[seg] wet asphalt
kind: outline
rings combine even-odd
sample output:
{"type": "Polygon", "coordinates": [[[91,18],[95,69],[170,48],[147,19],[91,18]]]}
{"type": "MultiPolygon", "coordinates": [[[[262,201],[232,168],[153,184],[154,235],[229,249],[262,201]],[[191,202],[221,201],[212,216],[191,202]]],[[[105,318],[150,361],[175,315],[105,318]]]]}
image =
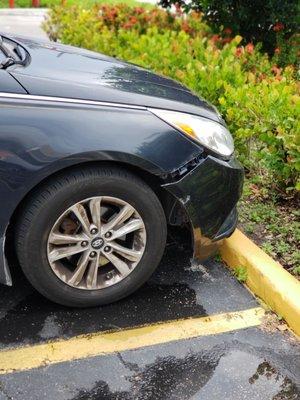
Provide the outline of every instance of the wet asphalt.
{"type": "MultiPolygon", "coordinates": [[[[0,376],[0,399],[37,400],[43,399],[56,400],[166,400],[203,399],[213,400],[236,399],[283,400],[300,399],[300,344],[290,333],[256,327],[215,335],[206,336],[102,356],[93,357],[0,376]]],[[[11,288],[0,286],[0,348],[3,349],[46,342],[55,339],[66,339],[76,335],[107,330],[123,329],[168,320],[243,310],[258,306],[257,301],[230,273],[221,263],[212,260],[205,263],[191,265],[189,251],[173,242],[168,248],[158,269],[148,283],[130,297],[112,305],[90,309],[69,309],[50,302],[34,291],[18,271],[14,273],[15,285],[11,288]]]]}

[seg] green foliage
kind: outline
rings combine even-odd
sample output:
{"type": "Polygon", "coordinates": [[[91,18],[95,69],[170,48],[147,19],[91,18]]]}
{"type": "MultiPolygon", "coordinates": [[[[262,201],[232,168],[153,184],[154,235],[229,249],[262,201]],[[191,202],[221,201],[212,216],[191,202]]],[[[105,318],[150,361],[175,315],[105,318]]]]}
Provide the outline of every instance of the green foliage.
{"type": "Polygon", "coordinates": [[[218,261],[218,263],[222,262],[222,258],[220,254],[216,254],[214,258],[217,263],[218,261]]]}
{"type": "MultiPolygon", "coordinates": [[[[294,36],[299,33],[300,17],[300,4],[298,0],[283,1],[281,0],[251,0],[242,1],[230,0],[193,0],[189,1],[181,0],[161,0],[160,4],[167,9],[175,4],[178,10],[180,6],[186,12],[193,10],[203,12],[205,19],[215,32],[220,32],[220,28],[225,30],[222,33],[229,32],[235,35],[240,34],[245,40],[245,42],[262,43],[264,51],[273,54],[275,49],[283,54],[296,61],[296,55],[293,50],[292,46],[286,44],[290,37],[294,36]]],[[[287,62],[282,57],[282,62],[287,62]]]]}
{"type": "Polygon", "coordinates": [[[247,168],[262,177],[265,183],[282,190],[300,188],[299,174],[300,170],[300,107],[299,84],[296,79],[296,70],[291,66],[284,69],[278,68],[266,55],[262,55],[252,44],[241,46],[242,37],[237,36],[227,43],[212,33],[208,27],[201,19],[200,15],[194,12],[185,17],[171,14],[158,8],[148,9],[119,5],[117,6],[96,6],[84,10],[79,7],[64,8],[58,7],[54,8],[45,26],[48,35],[54,40],[97,51],[133,62],[180,81],[199,95],[206,98],[217,106],[225,118],[234,137],[238,155],[247,168]]]}
{"type": "Polygon", "coordinates": [[[234,276],[238,279],[237,280],[242,283],[246,282],[248,275],[246,267],[242,266],[239,266],[235,268],[233,274],[234,272],[234,276]]]}
{"type": "MultiPolygon", "coordinates": [[[[65,34],[71,28],[70,23],[73,17],[77,19],[77,28],[73,26],[74,34],[82,35],[82,30],[86,30],[89,23],[92,35],[103,34],[103,38],[108,38],[107,32],[101,30],[106,28],[112,33],[119,34],[121,30],[132,31],[136,34],[141,35],[147,33],[148,29],[155,27],[157,33],[161,34],[167,31],[172,31],[177,33],[184,32],[193,37],[197,36],[200,31],[202,35],[210,33],[210,29],[201,19],[197,13],[191,13],[188,19],[180,18],[173,14],[156,7],[146,7],[138,6],[132,7],[130,4],[120,3],[115,5],[101,4],[95,4],[93,7],[86,9],[76,6],[70,8],[54,7],[51,13],[51,17],[49,21],[46,25],[46,30],[49,36],[53,40],[61,40],[60,36],[65,34]]],[[[110,40],[114,40],[114,36],[110,36],[110,40]]],[[[89,48],[94,49],[90,44],[89,48]]],[[[117,47],[118,42],[114,43],[117,47]]]]}

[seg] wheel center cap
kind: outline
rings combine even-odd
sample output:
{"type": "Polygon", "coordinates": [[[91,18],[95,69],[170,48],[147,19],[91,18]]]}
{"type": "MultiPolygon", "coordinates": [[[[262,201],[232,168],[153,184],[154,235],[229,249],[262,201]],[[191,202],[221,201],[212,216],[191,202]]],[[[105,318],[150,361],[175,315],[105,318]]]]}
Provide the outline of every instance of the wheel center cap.
{"type": "Polygon", "coordinates": [[[91,243],[91,247],[94,249],[99,250],[104,244],[104,240],[102,238],[98,237],[97,237],[93,239],[91,243]]]}

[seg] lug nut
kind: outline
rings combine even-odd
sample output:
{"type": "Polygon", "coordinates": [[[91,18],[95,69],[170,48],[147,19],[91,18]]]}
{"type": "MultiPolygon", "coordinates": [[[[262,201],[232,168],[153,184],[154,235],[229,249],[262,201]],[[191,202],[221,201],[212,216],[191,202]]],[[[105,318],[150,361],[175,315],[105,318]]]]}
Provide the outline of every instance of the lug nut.
{"type": "Polygon", "coordinates": [[[90,253],[90,257],[94,258],[96,255],[96,251],[95,253],[94,251],[90,253]]]}
{"type": "Polygon", "coordinates": [[[106,275],[106,279],[109,280],[112,278],[113,278],[113,273],[112,272],[108,272],[106,275]]]}
{"type": "Polygon", "coordinates": [[[109,238],[113,235],[112,234],[111,232],[107,232],[105,235],[105,238],[109,238]]]}
{"type": "Polygon", "coordinates": [[[105,246],[104,249],[105,252],[109,252],[111,249],[111,247],[107,246],[105,246]]]}
{"type": "Polygon", "coordinates": [[[90,234],[95,234],[99,231],[95,228],[94,228],[93,229],[92,228],[90,232],[92,233],[90,234]]]}
{"type": "Polygon", "coordinates": [[[82,247],[86,247],[88,244],[88,242],[86,241],[82,241],[81,244],[82,247]]]}

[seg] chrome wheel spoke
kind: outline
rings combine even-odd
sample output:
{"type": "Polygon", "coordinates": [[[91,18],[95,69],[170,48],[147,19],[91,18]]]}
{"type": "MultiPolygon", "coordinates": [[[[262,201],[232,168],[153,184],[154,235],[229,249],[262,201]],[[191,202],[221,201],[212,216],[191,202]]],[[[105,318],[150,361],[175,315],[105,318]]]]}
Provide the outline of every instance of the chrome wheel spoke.
{"type": "Polygon", "coordinates": [[[103,232],[104,234],[108,231],[121,224],[131,217],[134,212],[135,212],[134,208],[133,208],[129,204],[125,205],[113,219],[103,226],[103,232]]]}
{"type": "Polygon", "coordinates": [[[50,262],[54,262],[67,257],[83,252],[84,250],[81,245],[77,245],[73,246],[69,246],[59,247],[55,248],[49,252],[49,260],[50,262]]]}
{"type": "Polygon", "coordinates": [[[97,254],[97,256],[91,260],[89,268],[87,275],[87,288],[90,289],[96,289],[97,287],[98,270],[99,264],[99,254],[97,254]]]}
{"type": "Polygon", "coordinates": [[[101,198],[95,198],[91,200],[90,199],[89,205],[90,211],[92,218],[93,223],[97,228],[99,232],[101,228],[101,198]]]}
{"type": "Polygon", "coordinates": [[[89,252],[87,251],[85,251],[80,258],[77,264],[77,267],[74,272],[70,279],[68,281],[69,284],[77,286],[81,281],[85,272],[86,271],[89,260],[89,252]]]}
{"type": "Polygon", "coordinates": [[[117,230],[112,232],[114,233],[112,235],[110,239],[111,240],[113,240],[119,238],[137,230],[141,229],[144,225],[141,219],[133,219],[117,230]]]}
{"type": "Polygon", "coordinates": [[[119,254],[125,258],[131,261],[138,261],[141,257],[143,253],[140,251],[135,250],[127,248],[118,244],[115,242],[110,242],[109,246],[110,245],[114,251],[115,252],[119,254]]]}
{"type": "Polygon", "coordinates": [[[127,264],[112,253],[107,253],[109,254],[105,254],[105,256],[114,266],[123,277],[127,276],[131,271],[128,265],[127,264]]]}
{"type": "Polygon", "coordinates": [[[78,243],[82,241],[86,241],[88,238],[87,236],[83,235],[79,235],[73,234],[75,235],[67,234],[63,234],[59,233],[51,232],[49,236],[49,243],[57,245],[68,244],[74,244],[78,243]]]}
{"type": "Polygon", "coordinates": [[[90,235],[90,224],[85,208],[79,203],[78,203],[69,209],[73,212],[80,223],[84,232],[88,235],[90,235]]]}

